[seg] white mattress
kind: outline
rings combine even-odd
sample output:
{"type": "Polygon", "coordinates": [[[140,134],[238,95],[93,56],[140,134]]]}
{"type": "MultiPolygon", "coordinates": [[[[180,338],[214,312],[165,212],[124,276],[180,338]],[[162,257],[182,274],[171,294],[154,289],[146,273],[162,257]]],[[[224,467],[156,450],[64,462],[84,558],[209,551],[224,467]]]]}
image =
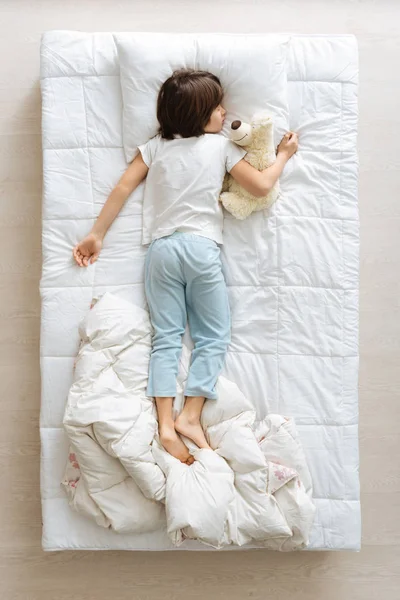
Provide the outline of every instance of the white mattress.
{"type": "MultiPolygon", "coordinates": [[[[242,222],[225,215],[223,258],[232,308],[232,339],[223,373],[238,384],[248,398],[255,398],[259,417],[271,412],[293,416],[304,446],[313,481],[317,512],[309,550],[358,550],[360,546],[360,516],[358,462],[358,266],[359,232],[357,198],[357,101],[358,67],[357,45],[354,36],[295,35],[291,37],[287,67],[290,128],[300,133],[300,151],[288,164],[281,181],[283,196],[269,213],[259,212],[242,222]]],[[[172,550],[165,531],[142,535],[124,535],[105,530],[71,510],[61,485],[68,448],[62,420],[78,343],[78,325],[88,309],[93,295],[110,290],[145,308],[143,265],[146,248],[141,246],[141,205],[144,183],[137,188],[108,232],[100,259],[91,268],[81,269],[72,264],[72,246],[85,235],[126,166],[122,143],[122,103],[117,56],[111,33],[88,33],[50,30],[41,37],[41,85],[43,104],[43,267],[40,289],[42,301],[41,350],[42,398],[41,410],[43,543],[44,550],[81,549],[172,550]]],[[[195,542],[186,542],[178,549],[209,549],[195,542]]]]}

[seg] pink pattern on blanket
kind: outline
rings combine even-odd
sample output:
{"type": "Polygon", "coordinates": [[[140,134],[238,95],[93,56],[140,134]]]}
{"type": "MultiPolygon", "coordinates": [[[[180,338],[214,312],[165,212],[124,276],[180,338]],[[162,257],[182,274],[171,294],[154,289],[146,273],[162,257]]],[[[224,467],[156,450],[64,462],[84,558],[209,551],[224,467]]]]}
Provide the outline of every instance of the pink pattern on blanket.
{"type": "Polygon", "coordinates": [[[69,461],[71,464],[75,469],[79,469],[79,464],[77,461],[75,453],[70,453],[69,456],[69,461]]]}
{"type": "Polygon", "coordinates": [[[275,469],[274,472],[275,476],[281,481],[285,479],[288,475],[289,474],[287,469],[286,468],[282,466],[280,469],[275,469]]]}

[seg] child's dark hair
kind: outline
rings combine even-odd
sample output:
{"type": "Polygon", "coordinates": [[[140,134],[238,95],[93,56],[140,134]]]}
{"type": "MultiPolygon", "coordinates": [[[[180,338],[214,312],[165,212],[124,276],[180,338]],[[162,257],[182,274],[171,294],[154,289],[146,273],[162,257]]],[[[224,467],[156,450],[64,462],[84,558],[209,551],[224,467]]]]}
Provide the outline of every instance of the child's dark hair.
{"type": "Polygon", "coordinates": [[[177,69],[163,84],[159,92],[157,103],[157,117],[160,126],[158,131],[163,139],[173,139],[175,134],[179,134],[184,138],[195,136],[198,137],[204,134],[204,129],[208,122],[212,113],[222,101],[224,94],[220,79],[210,72],[192,69],[177,69]]]}

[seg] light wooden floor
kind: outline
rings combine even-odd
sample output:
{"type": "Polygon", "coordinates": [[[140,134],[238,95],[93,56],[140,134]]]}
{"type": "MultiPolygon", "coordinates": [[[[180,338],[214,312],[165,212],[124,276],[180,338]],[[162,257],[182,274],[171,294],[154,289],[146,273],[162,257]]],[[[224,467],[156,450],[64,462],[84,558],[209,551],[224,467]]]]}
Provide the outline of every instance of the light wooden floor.
{"type": "Polygon", "coordinates": [[[400,194],[400,127],[400,5],[399,1],[236,0],[172,1],[100,0],[0,0],[0,333],[1,337],[0,362],[1,399],[0,406],[0,600],[98,600],[241,599],[350,600],[395,599],[400,598],[400,470],[399,466],[400,378],[400,194]],[[39,48],[40,32],[51,29],[76,29],[84,31],[278,31],[325,33],[355,33],[359,38],[361,78],[360,93],[360,134],[361,296],[360,437],[363,533],[363,547],[361,553],[316,553],[276,554],[260,551],[233,553],[167,553],[77,552],[44,554],[40,549],[41,521],[39,486],[40,449],[38,427],[40,391],[39,366],[39,326],[40,306],[38,288],[41,265],[41,150],[40,127],[39,48]]]}

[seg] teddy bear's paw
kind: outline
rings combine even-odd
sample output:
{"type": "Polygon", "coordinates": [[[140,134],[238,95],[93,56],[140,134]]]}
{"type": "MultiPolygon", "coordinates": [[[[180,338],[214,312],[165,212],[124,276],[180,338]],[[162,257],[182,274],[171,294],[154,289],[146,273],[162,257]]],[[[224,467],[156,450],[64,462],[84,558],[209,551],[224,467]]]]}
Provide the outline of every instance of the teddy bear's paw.
{"type": "Polygon", "coordinates": [[[270,192],[267,196],[257,199],[256,205],[254,206],[253,210],[256,211],[266,210],[270,208],[274,204],[278,198],[280,194],[279,186],[275,186],[270,192]]]}
{"type": "Polygon", "coordinates": [[[231,192],[221,193],[220,199],[225,209],[237,219],[242,220],[249,216],[253,210],[253,206],[251,202],[247,201],[236,194],[231,192]]]}

